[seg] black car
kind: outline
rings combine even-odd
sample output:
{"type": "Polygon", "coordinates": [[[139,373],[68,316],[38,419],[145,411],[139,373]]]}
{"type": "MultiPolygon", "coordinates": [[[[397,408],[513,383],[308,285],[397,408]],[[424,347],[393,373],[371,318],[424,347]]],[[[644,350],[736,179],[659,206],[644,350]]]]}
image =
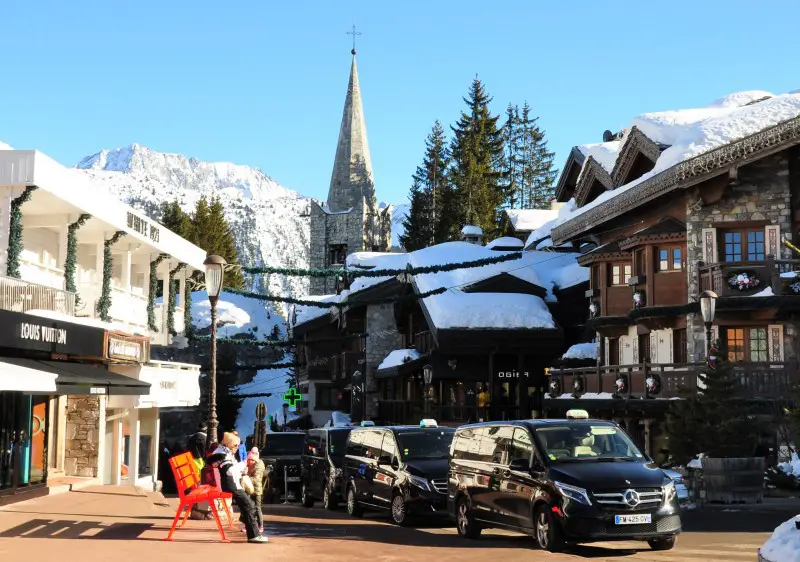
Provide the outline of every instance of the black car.
{"type": "Polygon", "coordinates": [[[346,499],[347,512],[353,516],[360,516],[364,508],[390,511],[392,519],[397,524],[405,524],[409,514],[435,513],[447,514],[446,493],[449,451],[455,429],[449,428],[407,426],[354,428],[348,438],[343,471],[343,495],[346,499]]]}
{"type": "Polygon", "coordinates": [[[644,455],[625,432],[613,422],[583,419],[518,421],[474,424],[460,427],[452,444],[448,492],[448,509],[456,519],[459,535],[468,538],[478,538],[483,527],[505,528],[532,534],[543,550],[558,551],[567,542],[575,543],[616,540],[645,540],[653,550],[670,550],[681,530],[680,510],[674,483],[651,459],[644,455]]]}
{"type": "Polygon", "coordinates": [[[306,507],[313,507],[315,500],[321,499],[325,508],[331,510],[335,509],[340,498],[340,494],[342,478],[342,470],[348,436],[352,428],[335,427],[331,428],[312,429],[307,433],[301,461],[301,480],[302,488],[301,497],[302,504],[306,507]]]}
{"type": "Polygon", "coordinates": [[[269,490],[264,490],[264,502],[268,503],[279,498],[287,492],[290,497],[299,498],[301,485],[301,458],[306,434],[302,432],[281,432],[266,434],[266,445],[259,453],[269,474],[269,490]]]}

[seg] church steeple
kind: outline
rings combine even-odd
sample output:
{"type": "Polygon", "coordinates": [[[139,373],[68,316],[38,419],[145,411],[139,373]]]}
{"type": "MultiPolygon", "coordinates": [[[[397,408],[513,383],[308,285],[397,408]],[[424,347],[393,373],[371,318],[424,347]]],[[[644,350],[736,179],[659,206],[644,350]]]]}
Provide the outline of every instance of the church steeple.
{"type": "Polygon", "coordinates": [[[345,211],[358,205],[363,196],[368,204],[375,205],[375,194],[372,169],[357,69],[355,50],[354,46],[349,80],[336,152],[327,201],[329,210],[333,212],[345,211]]]}

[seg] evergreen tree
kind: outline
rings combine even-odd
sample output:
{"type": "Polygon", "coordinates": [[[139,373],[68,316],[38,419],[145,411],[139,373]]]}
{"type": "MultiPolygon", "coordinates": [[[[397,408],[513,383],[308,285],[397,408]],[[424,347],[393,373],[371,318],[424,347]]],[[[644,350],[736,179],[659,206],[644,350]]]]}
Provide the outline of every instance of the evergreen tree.
{"type": "Polygon", "coordinates": [[[753,406],[739,395],[739,385],[734,376],[732,365],[727,359],[727,352],[722,348],[717,353],[716,369],[707,368],[699,374],[697,390],[682,389],[682,400],[672,401],[668,415],[667,431],[669,438],[669,450],[678,463],[685,463],[702,453],[710,457],[753,457],[762,429],[762,423],[756,418],[753,406]]]}
{"type": "Polygon", "coordinates": [[[554,185],[557,175],[557,171],[553,166],[554,153],[548,151],[544,133],[537,124],[538,118],[531,115],[531,109],[526,101],[517,117],[517,151],[520,199],[520,207],[530,209],[545,209],[550,207],[550,203],[554,196],[554,185]]]}
{"type": "Polygon", "coordinates": [[[181,208],[177,200],[163,203],[161,211],[161,223],[168,229],[182,237],[188,240],[192,240],[193,236],[193,228],[191,216],[184,212],[181,208]]]}
{"type": "Polygon", "coordinates": [[[450,178],[453,184],[454,193],[444,198],[442,215],[453,219],[453,224],[449,229],[449,238],[458,238],[462,225],[469,224],[480,226],[488,237],[495,234],[498,229],[498,216],[505,194],[503,162],[503,130],[498,124],[499,116],[492,115],[488,109],[492,98],[487,94],[481,81],[476,77],[470,87],[468,95],[464,100],[468,107],[467,111],[462,113],[456,125],[451,127],[454,134],[451,144],[452,165],[450,178]]]}
{"type": "Polygon", "coordinates": [[[399,238],[406,251],[413,251],[444,240],[438,240],[436,235],[441,216],[443,196],[447,185],[447,169],[449,160],[446,137],[441,123],[437,120],[427,138],[423,162],[416,170],[412,177],[412,185],[409,199],[411,203],[409,213],[404,222],[405,233],[399,238]]]}
{"type": "MultiPolygon", "coordinates": [[[[218,199],[212,200],[210,205],[205,197],[201,197],[196,206],[192,221],[192,234],[191,241],[209,254],[215,254],[224,257],[229,264],[236,264],[238,260],[238,252],[236,248],[234,235],[224,215],[224,207],[218,199]]],[[[225,273],[224,282],[225,287],[242,288],[244,281],[241,271],[237,268],[228,268],[225,273]]]]}
{"type": "Polygon", "coordinates": [[[521,195],[520,191],[522,182],[521,173],[522,149],[521,143],[524,142],[524,132],[521,128],[519,108],[509,103],[506,112],[506,122],[503,128],[503,133],[505,153],[505,181],[504,208],[515,209],[521,207],[521,195]]]}

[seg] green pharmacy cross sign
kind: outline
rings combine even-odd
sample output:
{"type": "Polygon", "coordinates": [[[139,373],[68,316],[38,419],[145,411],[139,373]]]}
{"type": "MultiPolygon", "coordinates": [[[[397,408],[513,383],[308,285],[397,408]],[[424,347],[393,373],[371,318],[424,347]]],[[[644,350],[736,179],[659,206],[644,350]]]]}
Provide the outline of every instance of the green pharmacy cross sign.
{"type": "Polygon", "coordinates": [[[283,399],[290,404],[291,407],[295,407],[298,402],[302,400],[302,394],[297,392],[296,388],[293,387],[288,390],[290,391],[283,395],[283,399]]]}

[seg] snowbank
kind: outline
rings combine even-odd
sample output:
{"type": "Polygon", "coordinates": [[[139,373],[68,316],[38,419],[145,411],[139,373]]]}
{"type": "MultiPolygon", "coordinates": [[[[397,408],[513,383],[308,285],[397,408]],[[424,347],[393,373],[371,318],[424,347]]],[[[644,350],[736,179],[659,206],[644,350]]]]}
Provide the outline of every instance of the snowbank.
{"type": "MultiPolygon", "coordinates": [[[[288,420],[283,420],[283,394],[287,392],[289,388],[287,381],[289,371],[288,367],[280,369],[267,369],[259,370],[251,383],[236,386],[231,390],[234,395],[272,393],[270,397],[250,397],[244,398],[238,413],[236,423],[236,429],[242,437],[253,435],[256,418],[255,410],[258,403],[263,402],[267,408],[267,421],[271,415],[282,425],[285,421],[292,421],[298,417],[293,406],[288,409],[288,420]]],[[[292,354],[286,354],[283,358],[276,361],[282,363],[294,361],[292,354]]]]}
{"type": "Polygon", "coordinates": [[[507,209],[505,212],[514,230],[521,231],[532,231],[538,229],[546,223],[558,217],[558,210],[544,209],[507,209]]]}
{"type": "Polygon", "coordinates": [[[401,349],[392,351],[382,362],[379,366],[378,370],[399,366],[406,362],[418,359],[420,357],[420,353],[415,349],[401,349]]]}
{"type": "MultiPolygon", "coordinates": [[[[244,334],[251,334],[257,339],[265,339],[272,331],[274,326],[283,327],[284,319],[278,314],[273,312],[268,315],[267,308],[261,301],[223,291],[219,298],[217,305],[217,331],[218,337],[235,337],[244,334]]],[[[192,292],[192,322],[196,329],[208,328],[211,324],[210,313],[210,304],[205,291],[192,292]]]]}
{"type": "Polygon", "coordinates": [[[571,346],[562,357],[564,359],[597,359],[597,344],[593,342],[581,343],[571,346]]]}
{"type": "Polygon", "coordinates": [[[333,411],[332,414],[331,420],[327,421],[324,427],[350,427],[354,425],[351,420],[350,415],[339,411],[333,411]]]}
{"type": "Polygon", "coordinates": [[[800,460],[797,453],[792,453],[792,457],[791,461],[778,464],[778,469],[785,473],[789,475],[793,475],[800,478],[800,460]]]}
{"type": "Polygon", "coordinates": [[[507,293],[465,293],[458,291],[449,291],[442,294],[427,297],[424,301],[433,322],[437,329],[475,328],[494,329],[555,329],[555,323],[547,306],[541,298],[531,295],[507,293]]]}
{"type": "Polygon", "coordinates": [[[771,537],[760,550],[760,555],[766,560],[770,562],[800,562],[800,530],[797,522],[800,522],[800,515],[798,515],[780,525],[775,530],[771,537]]]}

